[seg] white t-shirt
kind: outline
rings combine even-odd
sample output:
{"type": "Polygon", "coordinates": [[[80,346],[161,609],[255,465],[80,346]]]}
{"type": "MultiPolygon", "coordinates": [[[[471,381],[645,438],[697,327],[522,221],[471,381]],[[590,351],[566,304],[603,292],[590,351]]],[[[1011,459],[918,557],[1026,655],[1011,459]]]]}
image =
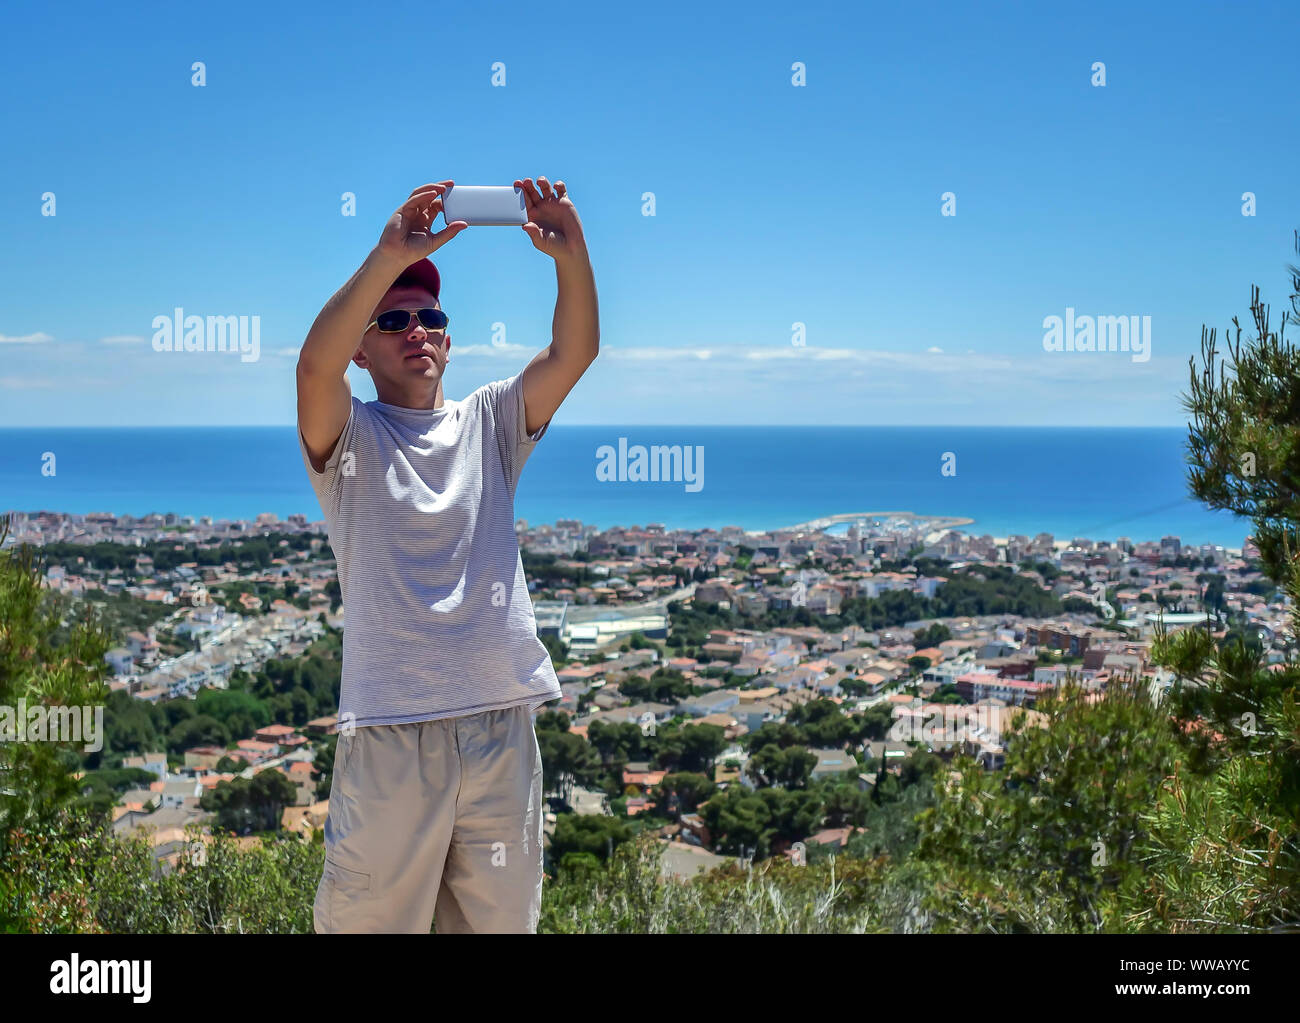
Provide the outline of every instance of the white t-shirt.
{"type": "Polygon", "coordinates": [[[352,715],[355,726],[403,723],[466,715],[523,704],[535,708],[562,695],[548,652],[539,639],[514,528],[514,495],[522,467],[550,423],[529,437],[526,431],[521,374],[482,386],[462,401],[446,400],[439,410],[414,410],[353,397],[349,420],[322,474],[314,471],[299,429],[299,442],[308,475],[321,504],[337,563],[344,608],[343,661],[339,712],[341,721],[352,715]]]}

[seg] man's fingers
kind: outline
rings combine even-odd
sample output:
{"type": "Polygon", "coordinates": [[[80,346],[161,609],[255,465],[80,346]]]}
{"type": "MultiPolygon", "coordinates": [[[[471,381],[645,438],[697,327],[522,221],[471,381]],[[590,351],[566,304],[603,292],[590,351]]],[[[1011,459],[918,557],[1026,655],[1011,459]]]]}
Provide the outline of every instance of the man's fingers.
{"type": "Polygon", "coordinates": [[[561,199],[567,197],[567,188],[563,181],[557,181],[553,186],[545,176],[539,176],[534,184],[532,178],[516,179],[515,186],[523,189],[529,208],[550,199],[561,199]]]}
{"type": "Polygon", "coordinates": [[[463,221],[455,221],[442,230],[432,236],[431,241],[434,251],[453,238],[462,230],[469,226],[467,222],[463,221]]]}
{"type": "Polygon", "coordinates": [[[426,197],[409,203],[399,211],[400,229],[403,234],[409,234],[418,231],[432,231],[434,222],[442,209],[442,197],[434,193],[429,193],[426,197]]]}
{"type": "Polygon", "coordinates": [[[430,191],[422,192],[411,198],[402,206],[403,210],[414,210],[426,208],[433,201],[440,199],[442,192],[431,190],[430,191]]]}
{"type": "Polygon", "coordinates": [[[454,183],[449,179],[444,181],[436,183],[429,183],[419,186],[412,191],[408,200],[414,199],[419,193],[442,186],[444,190],[454,183]]]}
{"type": "Polygon", "coordinates": [[[437,183],[422,186],[412,194],[398,211],[407,216],[416,210],[428,207],[431,201],[439,198],[450,188],[450,183],[437,183]]]}
{"type": "Polygon", "coordinates": [[[546,236],[544,231],[540,226],[530,222],[523,227],[535,247],[540,251],[546,252],[545,239],[546,236]]]}
{"type": "Polygon", "coordinates": [[[521,185],[530,204],[535,205],[541,202],[541,197],[538,192],[536,187],[533,183],[531,178],[522,179],[521,185]]]}

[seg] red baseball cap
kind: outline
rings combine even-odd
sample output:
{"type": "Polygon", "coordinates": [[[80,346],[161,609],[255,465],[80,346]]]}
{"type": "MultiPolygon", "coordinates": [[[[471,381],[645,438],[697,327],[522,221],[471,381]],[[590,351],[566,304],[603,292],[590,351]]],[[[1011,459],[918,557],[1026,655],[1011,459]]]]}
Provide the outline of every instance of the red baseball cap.
{"type": "Polygon", "coordinates": [[[398,277],[394,282],[392,287],[415,285],[429,290],[435,298],[439,298],[440,286],[440,275],[434,263],[429,258],[423,258],[409,265],[398,277]]]}

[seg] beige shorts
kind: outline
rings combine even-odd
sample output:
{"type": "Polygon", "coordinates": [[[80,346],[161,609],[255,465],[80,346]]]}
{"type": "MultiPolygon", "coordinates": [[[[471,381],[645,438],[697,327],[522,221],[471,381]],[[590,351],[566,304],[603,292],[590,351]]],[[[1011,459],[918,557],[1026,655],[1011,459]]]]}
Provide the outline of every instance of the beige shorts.
{"type": "Polygon", "coordinates": [[[437,933],[535,933],[540,909],[543,857],[542,761],[528,705],[460,717],[406,724],[359,727],[338,739],[325,833],[326,861],[314,904],[314,926],[317,933],[366,932],[428,933],[436,916],[437,933]]]}

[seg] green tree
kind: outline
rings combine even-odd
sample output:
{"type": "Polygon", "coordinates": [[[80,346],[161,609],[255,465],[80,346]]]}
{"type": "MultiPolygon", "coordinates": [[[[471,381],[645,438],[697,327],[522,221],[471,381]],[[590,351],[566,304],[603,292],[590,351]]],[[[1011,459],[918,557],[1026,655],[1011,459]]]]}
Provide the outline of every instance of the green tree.
{"type": "Polygon", "coordinates": [[[598,778],[602,764],[599,751],[581,736],[565,729],[546,726],[552,722],[543,722],[548,714],[539,715],[536,732],[543,765],[543,792],[556,792],[565,803],[571,802],[573,789],[576,784],[590,785],[598,778]]]}
{"type": "Polygon", "coordinates": [[[812,772],[818,762],[816,755],[809,750],[799,747],[780,748],[768,744],[752,756],[746,766],[747,776],[761,787],[778,786],[787,789],[799,789],[806,788],[812,772]]]}
{"type": "MultiPolygon", "coordinates": [[[[81,615],[62,641],[52,639],[60,630],[59,615],[42,584],[42,567],[31,546],[0,550],[0,706],[18,710],[20,700],[25,708],[65,709],[84,721],[83,708],[102,706],[108,694],[104,657],[112,639],[89,609],[81,615]]],[[[0,863],[9,863],[15,842],[26,844],[29,832],[61,832],[70,804],[80,792],[73,773],[80,765],[89,736],[80,742],[43,740],[18,741],[16,719],[0,724],[16,731],[0,743],[0,863]]],[[[0,929],[27,930],[31,911],[12,891],[0,894],[0,929]]],[[[0,547],[9,533],[9,518],[0,516],[0,547]]]]}
{"type": "Polygon", "coordinates": [[[238,834],[254,831],[278,831],[282,809],[295,803],[297,787],[278,768],[259,771],[252,779],[237,777],[230,781],[220,781],[214,790],[204,793],[199,801],[203,809],[217,812],[217,826],[238,834]]]}
{"type": "Polygon", "coordinates": [[[659,816],[678,817],[684,813],[693,813],[700,804],[710,798],[718,789],[706,774],[691,772],[668,773],[653,791],[655,811],[659,816]]]}
{"type": "Polygon", "coordinates": [[[1138,894],[1148,878],[1140,855],[1156,793],[1179,759],[1170,719],[1138,684],[1113,684],[1101,700],[1082,688],[1067,684],[1039,704],[1045,719],[1041,727],[1026,715],[1019,715],[1006,739],[1006,769],[990,773],[969,758],[959,758],[956,777],[944,780],[935,807],[921,813],[919,850],[933,886],[927,904],[937,930],[1008,932],[1078,932],[1124,929],[1121,894],[1138,894]]]}
{"type": "Polygon", "coordinates": [[[563,861],[567,854],[586,853],[604,863],[611,851],[634,836],[635,830],[629,822],[620,818],[603,815],[580,816],[573,814],[563,814],[558,817],[549,852],[556,861],[563,861]]]}
{"type": "Polygon", "coordinates": [[[923,649],[936,646],[941,642],[951,639],[951,630],[941,622],[937,622],[926,628],[921,629],[914,633],[912,642],[917,649],[923,649]]]}
{"type": "Polygon", "coordinates": [[[540,639],[551,658],[553,667],[558,671],[568,662],[569,656],[567,645],[557,638],[550,635],[541,635],[540,639]]]}
{"type": "MultiPolygon", "coordinates": [[[[1300,707],[1296,696],[1300,665],[1293,661],[1264,668],[1260,646],[1239,632],[1217,646],[1203,630],[1190,629],[1156,638],[1154,659],[1177,673],[1171,703],[1182,725],[1192,767],[1166,781],[1151,817],[1152,847],[1149,857],[1158,896],[1141,910],[1143,921],[1170,930],[1268,930],[1300,927],[1300,707]]],[[[1219,358],[1215,331],[1202,328],[1202,364],[1190,359],[1190,388],[1182,400],[1189,413],[1189,486],[1201,502],[1250,518],[1264,573],[1290,597],[1292,634],[1300,634],[1300,389],[1300,353],[1285,337],[1286,325],[1300,325],[1300,269],[1292,265],[1290,307],[1275,332],[1257,286],[1250,290],[1254,337],[1245,336],[1235,316],[1226,359],[1219,358]]]]}
{"type": "MultiPolygon", "coordinates": [[[[1225,331],[1228,358],[1220,358],[1215,329],[1202,327],[1201,365],[1189,358],[1190,388],[1181,401],[1191,417],[1188,442],[1189,484],[1193,494],[1211,508],[1227,510],[1250,519],[1266,574],[1278,583],[1288,578],[1297,543],[1300,503],[1300,395],[1295,388],[1300,377],[1300,355],[1284,335],[1288,322],[1300,326],[1300,267],[1291,266],[1291,310],[1282,316],[1278,331],[1271,328],[1270,308],[1262,302],[1258,286],[1251,287],[1250,313],[1254,323],[1255,337],[1244,336],[1238,317],[1232,317],[1233,332],[1225,331]]],[[[1300,232],[1296,232],[1296,251],[1300,254],[1300,232]]]]}

